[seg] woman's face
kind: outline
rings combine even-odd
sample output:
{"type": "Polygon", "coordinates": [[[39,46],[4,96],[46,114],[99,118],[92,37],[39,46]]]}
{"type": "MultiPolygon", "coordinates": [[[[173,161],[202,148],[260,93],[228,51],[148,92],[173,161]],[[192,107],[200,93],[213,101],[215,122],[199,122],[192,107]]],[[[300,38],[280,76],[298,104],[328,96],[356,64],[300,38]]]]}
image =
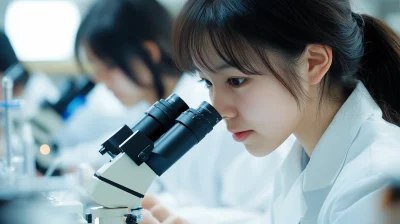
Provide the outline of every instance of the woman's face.
{"type": "Polygon", "coordinates": [[[200,76],[202,78],[209,90],[209,94],[213,105],[219,112],[226,122],[229,131],[233,133],[233,138],[238,141],[243,143],[249,152],[255,156],[265,156],[280,146],[294,131],[300,120],[300,111],[297,102],[285,87],[268,71],[261,75],[247,75],[234,68],[228,66],[220,60],[215,67],[216,73],[201,69],[200,76]]]}
{"type": "Polygon", "coordinates": [[[120,100],[120,102],[126,106],[132,106],[140,102],[140,101],[147,100],[155,94],[153,88],[148,87],[152,85],[151,74],[149,70],[145,64],[141,61],[136,59],[132,59],[131,67],[137,76],[136,77],[139,81],[145,85],[146,87],[140,86],[132,81],[119,67],[109,65],[105,62],[96,57],[86,45],[84,48],[88,59],[93,67],[94,73],[93,80],[97,83],[101,83],[105,84],[108,89],[120,100]]]}

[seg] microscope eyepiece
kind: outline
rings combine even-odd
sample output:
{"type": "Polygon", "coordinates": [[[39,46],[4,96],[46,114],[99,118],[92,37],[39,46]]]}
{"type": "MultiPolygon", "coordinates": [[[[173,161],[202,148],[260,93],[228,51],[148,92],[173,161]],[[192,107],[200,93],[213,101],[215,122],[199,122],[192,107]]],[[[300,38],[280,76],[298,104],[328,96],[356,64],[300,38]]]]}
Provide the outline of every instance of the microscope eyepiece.
{"type": "Polygon", "coordinates": [[[221,116],[215,108],[208,103],[207,102],[203,102],[199,107],[197,110],[197,111],[205,117],[205,119],[209,121],[212,126],[214,126],[221,121],[222,117],[221,116]]]}
{"type": "Polygon", "coordinates": [[[171,129],[155,142],[154,149],[146,164],[149,165],[156,174],[160,176],[195,145],[203,139],[208,133],[212,131],[213,127],[222,119],[219,113],[211,105],[204,101],[197,109],[190,109],[182,113],[176,120],[176,124],[171,129]]]}
{"type": "Polygon", "coordinates": [[[183,112],[189,108],[187,104],[176,94],[173,94],[165,100],[162,99],[153,104],[145,113],[145,115],[135,126],[130,129],[126,126],[123,127],[118,131],[110,138],[102,144],[102,148],[100,149],[100,153],[103,154],[108,153],[111,157],[115,157],[117,155],[121,152],[120,145],[135,132],[139,131],[143,134],[150,140],[154,142],[167,131],[175,124],[175,119],[183,112]]]}
{"type": "Polygon", "coordinates": [[[178,96],[175,94],[173,94],[165,100],[161,100],[157,102],[145,112],[146,116],[133,127],[132,130],[134,132],[138,130],[147,136],[151,140],[154,142],[167,131],[175,124],[175,119],[183,112],[189,108],[187,104],[178,96]]]}
{"type": "Polygon", "coordinates": [[[174,114],[179,116],[181,113],[188,109],[188,107],[186,103],[177,95],[176,94],[172,94],[165,100],[169,105],[169,107],[168,107],[172,112],[174,114]]]}
{"type": "Polygon", "coordinates": [[[125,125],[103,144],[100,153],[102,154],[109,153],[113,158],[124,151],[139,167],[144,161],[159,177],[168,169],[195,145],[201,141],[222,119],[221,115],[217,111],[213,106],[204,101],[197,109],[189,108],[185,102],[178,96],[173,94],[165,100],[161,100],[152,105],[145,113],[146,115],[131,129],[125,125]]]}

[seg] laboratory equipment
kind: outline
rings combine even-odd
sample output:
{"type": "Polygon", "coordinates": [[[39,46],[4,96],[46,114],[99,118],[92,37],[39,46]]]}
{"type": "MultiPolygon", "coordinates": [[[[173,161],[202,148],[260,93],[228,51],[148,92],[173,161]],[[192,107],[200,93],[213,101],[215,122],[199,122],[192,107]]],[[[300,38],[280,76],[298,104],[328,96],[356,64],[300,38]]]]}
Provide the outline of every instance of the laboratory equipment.
{"type": "Polygon", "coordinates": [[[23,112],[24,103],[23,100],[15,100],[13,97],[13,93],[14,83],[23,76],[25,75],[25,71],[20,65],[16,65],[8,69],[2,79],[2,85],[4,98],[0,103],[1,117],[0,136],[1,140],[0,145],[0,187],[6,185],[12,185],[21,178],[31,178],[35,175],[34,160],[32,149],[33,140],[30,126],[25,122],[23,112]]]}
{"type": "MultiPolygon", "coordinates": [[[[94,83],[87,79],[80,84],[74,84],[74,82],[70,82],[58,101],[54,103],[44,101],[41,106],[39,111],[30,120],[33,131],[35,143],[34,149],[36,160],[36,166],[39,171],[44,174],[48,168],[54,161],[58,151],[58,145],[56,137],[63,128],[65,123],[79,107],[85,104],[87,94],[92,90],[95,85],[94,83]]],[[[60,174],[57,170],[56,174],[60,174]]]]}
{"type": "Polygon", "coordinates": [[[196,109],[190,108],[177,95],[173,94],[165,100],[160,100],[147,110],[144,117],[133,127],[124,126],[110,138],[101,145],[100,154],[109,154],[112,159],[95,173],[88,187],[88,193],[93,200],[102,206],[93,208],[87,217],[88,223],[111,224],[123,223],[123,217],[127,217],[125,223],[138,223],[141,219],[141,202],[146,192],[155,178],[160,176],[196,144],[206,136],[221,119],[219,113],[205,101],[196,109]]]}

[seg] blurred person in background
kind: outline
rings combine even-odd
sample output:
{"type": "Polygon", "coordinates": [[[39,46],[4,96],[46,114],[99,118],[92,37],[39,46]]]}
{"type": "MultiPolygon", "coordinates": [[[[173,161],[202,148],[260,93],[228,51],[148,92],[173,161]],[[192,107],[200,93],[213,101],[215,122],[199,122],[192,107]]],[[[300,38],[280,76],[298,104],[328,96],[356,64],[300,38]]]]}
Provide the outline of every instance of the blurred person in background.
{"type": "MultiPolygon", "coordinates": [[[[134,124],[144,115],[144,111],[160,98],[165,98],[174,93],[178,94],[190,107],[197,107],[203,100],[207,99],[207,90],[188,75],[180,73],[176,68],[170,56],[170,38],[173,20],[166,10],[156,0],[101,0],[95,2],[82,22],[77,32],[75,53],[79,63],[83,67],[86,58],[94,69],[93,80],[97,83],[102,83],[128,108],[125,123],[130,126],[134,124]]],[[[234,141],[230,135],[221,124],[205,139],[191,150],[158,180],[150,191],[156,194],[173,206],[178,210],[185,208],[183,213],[191,220],[202,220],[207,217],[207,223],[218,223],[223,219],[230,217],[231,223],[240,223],[244,220],[265,212],[265,202],[271,197],[271,178],[281,160],[282,155],[294,140],[288,139],[276,153],[267,158],[258,160],[247,167],[241,167],[235,166],[235,173],[230,170],[239,154],[244,153],[244,148],[234,141]],[[258,183],[251,186],[243,185],[243,180],[258,183]]],[[[112,133],[106,133],[96,141],[83,144],[73,148],[67,148],[61,149],[61,167],[65,169],[72,169],[82,163],[90,162],[94,167],[100,167],[110,159],[106,156],[101,156],[98,151],[102,143],[110,137],[112,133]]],[[[145,200],[150,201],[158,199],[148,196],[145,200]]]]}

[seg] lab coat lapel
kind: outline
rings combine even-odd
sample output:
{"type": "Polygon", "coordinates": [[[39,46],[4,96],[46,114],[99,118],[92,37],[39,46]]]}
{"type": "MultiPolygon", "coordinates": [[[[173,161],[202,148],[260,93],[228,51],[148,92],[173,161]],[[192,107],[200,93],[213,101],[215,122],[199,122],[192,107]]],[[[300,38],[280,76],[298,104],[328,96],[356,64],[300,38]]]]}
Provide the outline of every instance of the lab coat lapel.
{"type": "Polygon", "coordinates": [[[301,221],[301,224],[316,224],[318,219],[318,216],[325,200],[331,190],[332,186],[327,187],[316,190],[305,192],[303,192],[303,195],[307,209],[301,221]]]}
{"type": "Polygon", "coordinates": [[[297,180],[295,184],[289,192],[287,196],[276,210],[274,224],[295,224],[300,223],[305,214],[307,210],[307,206],[304,198],[302,193],[302,189],[303,175],[301,175],[297,180]]]}
{"type": "Polygon", "coordinates": [[[278,178],[275,180],[279,180],[280,184],[274,186],[276,186],[274,190],[280,191],[279,196],[275,201],[273,209],[274,209],[274,224],[286,224],[299,223],[306,211],[306,206],[304,198],[302,192],[303,180],[303,176],[301,168],[302,147],[299,142],[295,142],[292,148],[284,162],[282,164],[281,169],[278,173],[278,178]]]}
{"type": "Polygon", "coordinates": [[[299,142],[296,142],[287,158],[282,165],[280,176],[281,184],[280,186],[282,189],[280,196],[276,201],[274,205],[275,214],[274,215],[274,224],[299,224],[297,223],[307,224],[316,223],[319,211],[326,197],[330,191],[331,186],[328,187],[307,192],[304,192],[303,188],[304,184],[304,173],[301,168],[301,160],[303,149],[299,142]],[[284,188],[287,186],[291,186],[291,188],[284,188]]]}

